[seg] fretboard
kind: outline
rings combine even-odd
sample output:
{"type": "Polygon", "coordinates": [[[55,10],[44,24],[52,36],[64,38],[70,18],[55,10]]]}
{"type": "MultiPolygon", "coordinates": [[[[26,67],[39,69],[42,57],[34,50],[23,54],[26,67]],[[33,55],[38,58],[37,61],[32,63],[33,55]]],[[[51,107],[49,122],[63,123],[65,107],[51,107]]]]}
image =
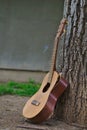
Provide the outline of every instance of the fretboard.
{"type": "Polygon", "coordinates": [[[51,83],[53,75],[54,70],[56,70],[56,65],[57,53],[59,41],[64,29],[66,23],[66,19],[64,17],[61,21],[60,25],[55,38],[54,43],[53,53],[52,54],[51,65],[49,73],[48,82],[51,83]]]}
{"type": "Polygon", "coordinates": [[[54,45],[52,57],[51,61],[51,65],[50,69],[49,74],[48,82],[51,83],[52,78],[54,70],[56,70],[56,66],[57,52],[58,48],[59,38],[56,36],[54,43],[56,43],[54,45]]]}

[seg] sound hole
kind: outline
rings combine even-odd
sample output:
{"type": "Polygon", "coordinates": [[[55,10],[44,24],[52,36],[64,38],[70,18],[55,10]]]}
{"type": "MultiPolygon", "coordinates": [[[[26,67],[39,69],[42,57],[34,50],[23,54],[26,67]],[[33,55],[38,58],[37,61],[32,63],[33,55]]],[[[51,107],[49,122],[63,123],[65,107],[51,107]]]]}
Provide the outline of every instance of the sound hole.
{"type": "Polygon", "coordinates": [[[44,94],[49,88],[50,87],[50,83],[47,83],[45,87],[43,89],[44,94]]]}

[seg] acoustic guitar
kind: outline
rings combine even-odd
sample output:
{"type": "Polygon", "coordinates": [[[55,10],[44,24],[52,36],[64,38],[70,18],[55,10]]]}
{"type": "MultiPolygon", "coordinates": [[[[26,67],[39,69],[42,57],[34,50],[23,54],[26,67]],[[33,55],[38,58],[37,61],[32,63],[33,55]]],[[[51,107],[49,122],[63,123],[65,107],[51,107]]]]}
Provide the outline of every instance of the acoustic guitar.
{"type": "Polygon", "coordinates": [[[54,45],[52,57],[52,61],[49,73],[47,73],[43,80],[42,84],[39,90],[28,100],[23,109],[23,116],[28,119],[34,123],[40,123],[46,120],[51,117],[54,111],[56,103],[58,99],[67,87],[68,86],[68,82],[62,77],[61,78],[60,72],[59,74],[56,70],[56,61],[58,46],[59,40],[64,30],[65,24],[66,24],[66,20],[64,17],[61,21],[59,28],[57,32],[57,34],[54,41],[54,45]]]}

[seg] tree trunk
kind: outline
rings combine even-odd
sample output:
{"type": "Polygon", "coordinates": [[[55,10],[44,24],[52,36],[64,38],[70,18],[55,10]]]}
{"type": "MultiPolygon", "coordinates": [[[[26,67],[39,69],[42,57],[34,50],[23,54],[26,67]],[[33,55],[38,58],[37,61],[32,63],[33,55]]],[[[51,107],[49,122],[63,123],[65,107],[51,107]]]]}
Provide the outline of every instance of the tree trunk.
{"type": "Polygon", "coordinates": [[[87,26],[85,17],[86,11],[85,9],[86,5],[86,1],[84,0],[65,0],[64,12],[64,16],[67,18],[68,22],[67,26],[66,27],[66,32],[64,40],[63,59],[63,65],[61,68],[62,71],[65,78],[66,79],[69,81],[70,85],[70,86],[64,94],[60,99],[57,104],[55,114],[56,112],[56,117],[58,117],[58,119],[62,119],[62,120],[67,122],[70,124],[77,124],[81,126],[87,127],[87,105],[87,67],[87,29],[86,31],[87,26]]]}

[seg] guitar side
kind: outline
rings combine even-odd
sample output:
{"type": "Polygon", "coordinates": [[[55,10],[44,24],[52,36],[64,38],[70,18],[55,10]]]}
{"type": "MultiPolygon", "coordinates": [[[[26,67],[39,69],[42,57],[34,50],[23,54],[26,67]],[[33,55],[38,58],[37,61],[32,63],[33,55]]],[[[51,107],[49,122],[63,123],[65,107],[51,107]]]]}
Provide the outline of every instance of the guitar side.
{"type": "Polygon", "coordinates": [[[62,94],[68,86],[69,85],[67,81],[62,77],[60,79],[55,85],[52,91],[49,96],[47,101],[44,107],[40,113],[35,117],[30,120],[34,123],[40,123],[48,119],[52,116],[55,109],[55,104],[56,106],[57,101],[62,94]]]}

